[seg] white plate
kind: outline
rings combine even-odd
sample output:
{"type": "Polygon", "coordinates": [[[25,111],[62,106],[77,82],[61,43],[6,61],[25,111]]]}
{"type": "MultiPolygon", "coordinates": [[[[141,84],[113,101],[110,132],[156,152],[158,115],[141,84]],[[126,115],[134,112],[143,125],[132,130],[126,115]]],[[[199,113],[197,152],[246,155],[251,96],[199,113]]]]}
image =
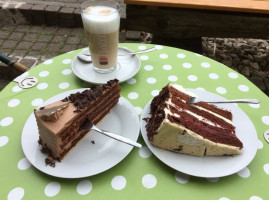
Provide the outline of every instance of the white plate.
{"type": "MultiPolygon", "coordinates": [[[[47,155],[41,153],[38,141],[39,136],[36,122],[33,112],[26,122],[22,132],[21,143],[25,155],[32,165],[44,173],[54,176],[64,178],[78,178],[90,176],[106,171],[117,164],[129,154],[133,147],[115,140],[93,131],[84,138],[61,162],[56,162],[56,167],[45,166],[45,160],[47,155]]],[[[139,121],[137,113],[129,101],[122,97],[121,96],[118,103],[98,126],[99,127],[105,130],[113,132],[133,140],[136,141],[139,134],[139,121]]],[[[82,91],[85,89],[78,89],[59,94],[51,98],[44,103],[44,105],[63,99],[70,94],[78,91],[82,91]]]]}
{"type": "MultiPolygon", "coordinates": [[[[151,100],[145,107],[141,116],[141,129],[142,135],[147,145],[154,155],[167,165],[176,170],[187,174],[199,177],[204,177],[211,178],[227,176],[236,173],[244,168],[254,159],[257,149],[258,140],[256,131],[254,126],[251,121],[245,113],[235,104],[215,104],[218,106],[232,111],[233,115],[233,122],[236,127],[236,133],[237,137],[241,140],[244,146],[241,155],[229,156],[196,157],[196,156],[187,155],[175,153],[167,150],[162,150],[153,146],[148,140],[147,136],[147,132],[145,128],[146,122],[142,119],[145,118],[150,117],[149,113],[151,100]]],[[[198,95],[200,99],[210,100],[208,99],[220,100],[224,100],[224,98],[215,94],[206,91],[202,91],[193,89],[188,89],[188,91],[192,92],[198,95]]]]}
{"type": "MultiPolygon", "coordinates": [[[[114,79],[118,79],[120,83],[125,81],[136,75],[140,68],[141,63],[140,60],[137,55],[134,56],[128,55],[127,51],[131,52],[130,50],[119,46],[118,50],[118,54],[123,55],[127,54],[126,55],[128,56],[118,56],[117,61],[119,65],[115,71],[110,73],[106,74],[97,73],[89,63],[85,63],[81,61],[77,58],[77,56],[73,59],[72,64],[71,66],[74,74],[79,78],[87,82],[95,84],[103,84],[110,80],[114,79]]],[[[89,54],[89,49],[87,48],[80,52],[78,55],[83,54],[89,54]]]]}

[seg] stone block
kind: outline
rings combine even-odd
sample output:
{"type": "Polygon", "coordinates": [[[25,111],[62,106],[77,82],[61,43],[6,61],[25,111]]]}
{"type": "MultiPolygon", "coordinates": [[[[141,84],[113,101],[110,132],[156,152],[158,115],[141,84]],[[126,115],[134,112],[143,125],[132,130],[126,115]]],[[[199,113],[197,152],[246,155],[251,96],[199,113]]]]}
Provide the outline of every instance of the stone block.
{"type": "Polygon", "coordinates": [[[266,88],[262,78],[256,77],[251,77],[250,80],[253,84],[255,84],[258,88],[264,92],[266,91],[266,88]]]}
{"type": "Polygon", "coordinates": [[[31,8],[35,5],[27,3],[26,3],[21,5],[20,5],[18,9],[19,9],[19,10],[22,14],[26,20],[27,21],[30,23],[33,23],[33,17],[32,19],[31,8]]]}
{"type": "Polygon", "coordinates": [[[59,12],[60,20],[60,26],[65,27],[73,27],[75,23],[74,16],[74,14],[75,8],[63,7],[62,7],[59,12]]]}
{"type": "Polygon", "coordinates": [[[40,42],[36,43],[32,46],[32,48],[30,49],[34,50],[38,50],[38,51],[46,49],[47,44],[45,43],[38,43],[40,42]]]}
{"type": "Polygon", "coordinates": [[[59,15],[58,13],[60,9],[60,6],[50,5],[45,9],[45,13],[47,25],[52,26],[59,25],[60,20],[59,19],[59,15]]]}
{"type": "Polygon", "coordinates": [[[28,50],[32,47],[34,43],[30,41],[22,41],[17,45],[16,49],[23,49],[28,50]]]}
{"type": "Polygon", "coordinates": [[[18,42],[19,41],[7,40],[5,41],[4,41],[1,47],[1,48],[5,48],[10,49],[15,48],[18,42]]]}
{"type": "Polygon", "coordinates": [[[76,8],[74,12],[74,22],[75,20],[74,24],[75,22],[75,27],[83,27],[83,25],[81,15],[80,9],[76,8]]]}
{"type": "Polygon", "coordinates": [[[79,44],[81,39],[79,37],[71,36],[67,39],[66,43],[69,44],[79,44]]]}
{"type": "Polygon", "coordinates": [[[139,41],[141,36],[141,32],[139,31],[127,31],[126,34],[126,39],[128,40],[132,40],[139,41]]]}
{"type": "Polygon", "coordinates": [[[35,42],[38,36],[38,34],[32,33],[29,33],[25,34],[25,35],[23,39],[24,41],[28,41],[35,42]]]}
{"type": "Polygon", "coordinates": [[[15,32],[11,33],[11,35],[9,37],[9,39],[16,40],[21,40],[23,38],[24,34],[25,33],[16,32],[15,32]]]}
{"type": "Polygon", "coordinates": [[[39,25],[46,24],[45,10],[46,6],[46,5],[37,4],[35,5],[31,8],[32,13],[33,21],[34,24],[39,25]]]}
{"type": "Polygon", "coordinates": [[[9,32],[0,30],[0,39],[7,39],[10,34],[9,32]]]}
{"type": "Polygon", "coordinates": [[[22,58],[20,61],[20,63],[24,65],[29,68],[30,68],[34,67],[36,63],[36,59],[22,58]]]}

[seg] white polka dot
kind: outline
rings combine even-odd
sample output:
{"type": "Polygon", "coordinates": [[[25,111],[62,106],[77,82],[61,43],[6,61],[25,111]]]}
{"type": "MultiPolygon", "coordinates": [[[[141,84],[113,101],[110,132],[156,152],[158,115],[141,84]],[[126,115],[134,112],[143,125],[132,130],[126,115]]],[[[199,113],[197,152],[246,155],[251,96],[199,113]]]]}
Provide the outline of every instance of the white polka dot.
{"type": "Polygon", "coordinates": [[[46,89],[48,86],[48,84],[46,83],[41,83],[37,85],[37,88],[40,90],[46,89]]]}
{"type": "Polygon", "coordinates": [[[219,75],[215,73],[210,73],[209,76],[211,79],[218,79],[219,77],[219,75]]]}
{"type": "Polygon", "coordinates": [[[27,72],[24,72],[24,73],[19,76],[21,77],[27,77],[29,74],[28,70],[27,72]]]}
{"type": "Polygon", "coordinates": [[[116,190],[122,190],[126,185],[126,179],[122,176],[116,176],[112,179],[111,184],[112,188],[116,190]]]}
{"type": "Polygon", "coordinates": [[[207,91],[203,88],[199,87],[195,89],[202,91],[207,91]]]}
{"type": "Polygon", "coordinates": [[[136,92],[132,92],[128,94],[128,98],[131,99],[137,99],[139,96],[136,92]]]}
{"type": "Polygon", "coordinates": [[[146,65],[145,67],[144,65],[144,69],[147,71],[149,71],[153,70],[153,66],[149,65],[146,65]]]}
{"type": "Polygon", "coordinates": [[[40,78],[41,77],[45,77],[49,75],[49,72],[47,71],[43,71],[39,73],[40,78]]]}
{"type": "Polygon", "coordinates": [[[230,199],[226,197],[222,197],[218,200],[230,200],[230,199]]]}
{"type": "Polygon", "coordinates": [[[69,83],[65,82],[61,83],[59,85],[60,90],[61,89],[67,89],[69,87],[69,83]]]}
{"type": "Polygon", "coordinates": [[[66,69],[62,71],[63,76],[64,75],[68,75],[72,73],[72,70],[70,69],[66,69]]]}
{"type": "Polygon", "coordinates": [[[81,195],[86,195],[90,193],[92,189],[92,185],[91,181],[85,180],[81,181],[80,181],[77,186],[77,192],[81,195]]]}
{"type": "Polygon", "coordinates": [[[64,64],[70,64],[72,60],[70,59],[65,59],[61,62],[64,64]]]}
{"type": "Polygon", "coordinates": [[[171,74],[168,78],[169,81],[174,82],[178,80],[177,76],[172,75],[171,74]]]}
{"type": "Polygon", "coordinates": [[[75,52],[73,50],[66,53],[70,53],[75,52]]]}
{"type": "Polygon", "coordinates": [[[136,79],[134,78],[129,78],[131,79],[127,80],[127,83],[130,84],[135,84],[136,83],[136,79]]]}
{"type": "Polygon", "coordinates": [[[35,99],[30,103],[34,106],[38,106],[42,104],[43,103],[43,99],[39,98],[35,99]]]}
{"type": "Polygon", "coordinates": [[[144,187],[150,189],[155,187],[157,183],[157,180],[155,176],[151,174],[146,174],[148,175],[144,175],[142,179],[142,183],[144,187]]]}
{"type": "Polygon", "coordinates": [[[168,55],[166,54],[160,54],[159,58],[160,57],[162,59],[167,59],[168,57],[168,55]]]}
{"type": "Polygon", "coordinates": [[[195,53],[196,56],[203,56],[201,54],[195,53]]]}
{"type": "Polygon", "coordinates": [[[150,58],[148,56],[144,55],[140,56],[140,59],[143,60],[148,60],[150,58]]]}
{"type": "Polygon", "coordinates": [[[142,114],[143,109],[140,107],[135,107],[135,109],[138,115],[142,114]]]}
{"type": "Polygon", "coordinates": [[[249,87],[245,85],[239,85],[238,88],[240,91],[245,92],[249,91],[249,87]]]}
{"type": "Polygon", "coordinates": [[[260,104],[248,104],[250,107],[255,108],[259,108],[260,106],[260,104]]]}
{"type": "Polygon", "coordinates": [[[3,119],[2,119],[0,123],[1,126],[8,126],[13,123],[13,118],[11,117],[7,117],[3,119]]]}
{"type": "Polygon", "coordinates": [[[248,199],[251,200],[263,200],[261,197],[257,196],[252,196],[248,199]]]}
{"type": "Polygon", "coordinates": [[[20,104],[20,100],[18,99],[13,99],[9,101],[8,104],[9,107],[15,107],[19,105],[20,104]]]}
{"type": "Polygon", "coordinates": [[[257,144],[258,142],[257,147],[258,149],[262,149],[263,148],[263,144],[262,141],[258,140],[257,144]]]}
{"type": "Polygon", "coordinates": [[[266,174],[269,175],[269,163],[268,163],[264,165],[263,168],[266,174]]]}
{"type": "Polygon", "coordinates": [[[49,64],[52,64],[53,62],[53,60],[52,59],[48,59],[50,60],[46,60],[46,61],[42,63],[47,65],[49,64]]]}
{"type": "Polygon", "coordinates": [[[151,93],[152,96],[157,96],[159,94],[159,90],[153,90],[151,93]]]}
{"type": "Polygon", "coordinates": [[[234,79],[238,78],[238,74],[234,73],[235,72],[231,72],[227,74],[229,75],[228,76],[233,79],[234,79]]]}
{"type": "Polygon", "coordinates": [[[163,46],[159,45],[155,45],[155,47],[158,51],[159,50],[163,49],[163,46]]]}
{"type": "Polygon", "coordinates": [[[25,170],[29,168],[31,165],[31,164],[28,160],[27,158],[22,158],[18,163],[17,167],[21,170],[25,170]]]}
{"type": "Polygon", "coordinates": [[[13,87],[12,90],[14,92],[19,92],[23,89],[21,88],[17,85],[13,87]]]}
{"type": "Polygon", "coordinates": [[[177,57],[180,58],[185,58],[187,56],[185,54],[181,53],[177,54],[177,57]]]}
{"type": "Polygon", "coordinates": [[[185,174],[182,173],[177,171],[175,174],[175,177],[176,181],[182,184],[185,184],[189,181],[190,177],[189,175],[185,174]]]}
{"type": "Polygon", "coordinates": [[[8,196],[8,200],[21,200],[24,196],[24,189],[20,187],[17,187],[13,189],[9,192],[8,196]]]}
{"type": "Polygon", "coordinates": [[[149,149],[149,148],[145,146],[139,149],[139,155],[143,158],[149,158],[152,154],[152,153],[149,149]]]}
{"type": "Polygon", "coordinates": [[[205,68],[209,68],[210,66],[210,64],[206,62],[202,62],[204,63],[201,63],[201,66],[205,68]]]}
{"type": "Polygon", "coordinates": [[[220,179],[218,178],[207,178],[208,181],[214,183],[218,181],[220,179]]]}
{"type": "Polygon", "coordinates": [[[237,173],[240,177],[244,178],[248,178],[250,175],[250,171],[247,167],[238,172],[237,173]]]}
{"type": "Polygon", "coordinates": [[[172,68],[172,66],[170,65],[163,65],[163,69],[166,70],[171,70],[172,68]]]}
{"type": "Polygon", "coordinates": [[[184,63],[181,65],[185,68],[191,68],[192,66],[192,64],[190,63],[184,63]]]}
{"type": "Polygon", "coordinates": [[[138,46],[138,49],[140,50],[144,50],[148,47],[144,46],[138,46]]]}
{"type": "Polygon", "coordinates": [[[269,125],[269,116],[263,116],[262,118],[262,122],[267,125],[269,125]]]}
{"type": "Polygon", "coordinates": [[[51,197],[55,196],[60,192],[61,186],[58,182],[50,182],[50,183],[46,185],[44,192],[46,196],[51,197]]]}
{"type": "Polygon", "coordinates": [[[198,80],[197,76],[193,75],[189,75],[188,78],[188,80],[193,81],[197,81],[198,80]]]}
{"type": "Polygon", "coordinates": [[[227,93],[227,90],[226,89],[222,87],[218,87],[217,89],[216,87],[216,91],[221,94],[223,94],[227,93]]]}
{"type": "Polygon", "coordinates": [[[148,78],[147,79],[147,83],[151,84],[155,84],[156,83],[156,79],[152,77],[148,78]]]}
{"type": "Polygon", "coordinates": [[[7,136],[1,136],[0,139],[0,147],[4,146],[8,143],[8,139],[9,140],[7,136]]]}

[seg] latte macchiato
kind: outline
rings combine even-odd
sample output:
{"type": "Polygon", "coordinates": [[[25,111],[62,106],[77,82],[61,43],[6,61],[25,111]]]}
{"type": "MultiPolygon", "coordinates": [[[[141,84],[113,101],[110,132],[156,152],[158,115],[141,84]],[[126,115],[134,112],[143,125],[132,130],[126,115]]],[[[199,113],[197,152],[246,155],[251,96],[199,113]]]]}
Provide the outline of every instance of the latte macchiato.
{"type": "MultiPolygon", "coordinates": [[[[89,47],[94,69],[98,72],[103,73],[113,72],[117,65],[117,58],[118,42],[119,34],[120,16],[119,9],[113,7],[100,5],[93,5],[89,4],[89,6],[82,10],[81,14],[86,37],[89,43],[89,47]]],[[[100,3],[101,1],[97,1],[100,3]]]]}

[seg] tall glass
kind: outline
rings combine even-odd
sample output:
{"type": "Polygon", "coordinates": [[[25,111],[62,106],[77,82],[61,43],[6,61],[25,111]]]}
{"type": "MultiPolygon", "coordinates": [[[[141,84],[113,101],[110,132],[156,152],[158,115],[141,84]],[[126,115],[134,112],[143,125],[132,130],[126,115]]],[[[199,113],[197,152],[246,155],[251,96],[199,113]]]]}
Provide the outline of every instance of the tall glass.
{"type": "Polygon", "coordinates": [[[89,43],[89,48],[92,60],[93,69],[97,72],[102,73],[109,73],[114,71],[117,67],[117,56],[119,35],[120,17],[120,4],[112,0],[91,0],[83,3],[80,5],[82,20],[86,36],[89,43]]]}

